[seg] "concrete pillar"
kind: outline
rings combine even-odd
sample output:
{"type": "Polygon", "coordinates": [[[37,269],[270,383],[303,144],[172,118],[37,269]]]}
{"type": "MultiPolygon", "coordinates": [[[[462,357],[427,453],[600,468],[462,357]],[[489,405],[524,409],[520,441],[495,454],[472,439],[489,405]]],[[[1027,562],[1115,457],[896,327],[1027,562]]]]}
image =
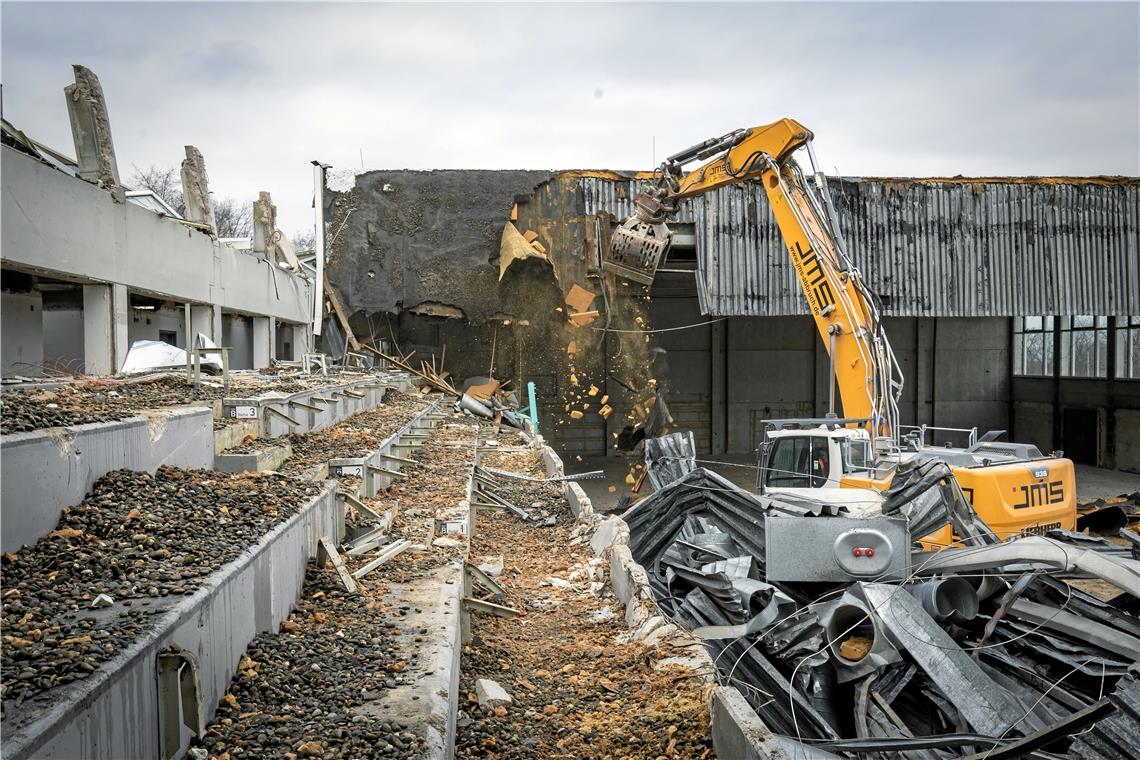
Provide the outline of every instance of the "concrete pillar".
{"type": "Polygon", "coordinates": [[[198,333],[204,334],[216,343],[220,343],[220,333],[215,333],[213,327],[214,307],[210,305],[191,305],[191,332],[187,339],[187,346],[193,346],[198,333]]]}
{"type": "Polygon", "coordinates": [[[187,145],[185,149],[186,157],[181,164],[181,177],[186,218],[191,221],[208,225],[212,234],[216,233],[216,220],[209,196],[208,179],[202,154],[195,146],[187,145]]]}
{"type": "Polygon", "coordinates": [[[126,199],[120,182],[105,99],[98,77],[86,67],[73,65],[75,83],[64,87],[78,165],[78,173],[81,178],[91,182],[98,183],[111,192],[116,200],[122,202],[126,199]]]}
{"type": "Polygon", "coordinates": [[[89,284],[83,286],[84,371],[88,374],[105,375],[116,373],[122,365],[129,347],[128,336],[128,317],[129,307],[127,289],[122,285],[89,284]]]}
{"type": "Polygon", "coordinates": [[[934,360],[935,319],[931,318],[917,318],[915,329],[915,386],[914,391],[915,425],[933,424],[934,416],[934,394],[936,390],[934,383],[934,360]]]}
{"type": "Polygon", "coordinates": [[[727,334],[729,327],[729,321],[718,321],[711,325],[710,368],[710,425],[711,453],[716,454],[724,453],[727,449],[727,405],[726,401],[727,381],[727,334]]]}
{"type": "Polygon", "coordinates": [[[252,317],[253,369],[260,369],[269,367],[272,361],[275,345],[275,338],[274,319],[267,317],[252,317]]]}
{"type": "Polygon", "coordinates": [[[210,305],[211,313],[211,337],[220,347],[225,345],[223,329],[223,319],[221,305],[210,305]]]}

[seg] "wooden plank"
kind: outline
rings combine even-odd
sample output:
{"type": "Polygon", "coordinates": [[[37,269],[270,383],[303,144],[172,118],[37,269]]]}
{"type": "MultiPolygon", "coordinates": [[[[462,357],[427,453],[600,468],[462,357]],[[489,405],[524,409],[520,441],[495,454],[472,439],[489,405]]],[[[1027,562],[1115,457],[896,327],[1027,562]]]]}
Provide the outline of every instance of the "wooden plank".
{"type": "Polygon", "coordinates": [[[359,351],[361,347],[349,325],[348,320],[341,305],[338,297],[327,278],[325,278],[323,284],[325,294],[333,308],[335,314],[339,323],[346,334],[348,342],[354,351],[359,351]]]}
{"type": "Polygon", "coordinates": [[[357,588],[354,579],[348,572],[341,557],[332,540],[329,536],[322,536],[319,541],[317,563],[318,567],[323,567],[326,560],[331,561],[347,591],[351,593],[357,593],[357,588]]]}
{"type": "Polygon", "coordinates": [[[463,604],[473,610],[490,614],[502,617],[514,617],[519,616],[520,612],[516,609],[495,604],[468,596],[463,598],[463,604]]]}
{"type": "Polygon", "coordinates": [[[480,569],[479,567],[468,563],[465,567],[468,572],[474,581],[492,593],[495,598],[500,598],[506,595],[506,589],[500,583],[480,569]]]}
{"type": "Polygon", "coordinates": [[[411,543],[405,539],[401,539],[385,549],[374,559],[354,572],[351,576],[355,579],[360,579],[376,568],[386,563],[404,551],[411,547],[411,543]]]}
{"type": "Polygon", "coordinates": [[[378,520],[383,519],[383,515],[377,512],[349,493],[342,491],[337,493],[346,500],[353,504],[357,509],[365,513],[378,520]]]}

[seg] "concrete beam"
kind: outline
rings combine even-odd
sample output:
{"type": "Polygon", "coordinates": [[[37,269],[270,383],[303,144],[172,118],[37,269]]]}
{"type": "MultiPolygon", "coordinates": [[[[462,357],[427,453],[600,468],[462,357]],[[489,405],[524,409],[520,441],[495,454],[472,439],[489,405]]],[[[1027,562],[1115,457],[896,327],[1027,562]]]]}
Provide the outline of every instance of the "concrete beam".
{"type": "Polygon", "coordinates": [[[0,242],[4,268],[79,282],[117,282],[132,290],[183,303],[213,303],[228,311],[269,316],[288,322],[309,321],[312,311],[312,288],[302,277],[267,265],[259,257],[238,251],[184,225],[133,204],[115,204],[105,192],[6,146],[0,148],[0,172],[3,176],[0,242]]]}
{"type": "Polygon", "coordinates": [[[209,196],[208,179],[202,154],[195,146],[188,145],[184,147],[186,156],[181,165],[181,177],[186,218],[191,221],[208,225],[211,234],[216,234],[217,227],[213,208],[209,196]]]}
{"type": "Polygon", "coordinates": [[[121,285],[88,284],[83,286],[84,371],[88,374],[100,375],[115,374],[122,365],[129,347],[128,336],[128,298],[127,289],[121,285]]]}
{"type": "Polygon", "coordinates": [[[88,69],[80,65],[73,65],[75,83],[64,88],[78,166],[78,173],[81,178],[101,185],[112,193],[113,198],[120,202],[125,202],[125,195],[120,183],[106,103],[100,83],[96,75],[88,69]]]}
{"type": "Polygon", "coordinates": [[[714,749],[718,757],[742,760],[788,760],[790,756],[736,688],[719,686],[710,693],[711,730],[714,749]]]}

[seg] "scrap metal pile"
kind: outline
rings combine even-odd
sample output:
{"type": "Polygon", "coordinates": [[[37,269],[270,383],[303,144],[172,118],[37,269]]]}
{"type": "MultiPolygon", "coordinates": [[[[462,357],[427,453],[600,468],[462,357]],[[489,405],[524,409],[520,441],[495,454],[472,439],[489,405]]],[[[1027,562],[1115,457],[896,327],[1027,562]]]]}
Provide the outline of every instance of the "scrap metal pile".
{"type": "Polygon", "coordinates": [[[662,614],[701,638],[716,662],[720,683],[737,687],[792,756],[937,758],[961,756],[1131,758],[1140,742],[1140,544],[1125,536],[1121,543],[1063,531],[1000,542],[977,517],[944,464],[928,460],[899,471],[878,518],[852,518],[819,501],[779,494],[757,496],[700,467],[683,474],[625,512],[632,555],[646,570],[662,614]],[[916,540],[950,523],[959,539],[949,547],[923,552],[916,540]]]}

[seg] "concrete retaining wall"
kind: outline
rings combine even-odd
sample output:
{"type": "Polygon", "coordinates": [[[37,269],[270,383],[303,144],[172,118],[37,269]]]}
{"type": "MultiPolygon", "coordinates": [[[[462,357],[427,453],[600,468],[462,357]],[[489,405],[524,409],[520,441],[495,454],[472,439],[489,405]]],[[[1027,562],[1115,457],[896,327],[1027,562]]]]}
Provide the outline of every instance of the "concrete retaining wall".
{"type": "Polygon", "coordinates": [[[322,535],[334,535],[337,509],[334,484],[330,483],[316,498],[235,560],[212,576],[191,596],[171,600],[158,616],[155,627],[86,680],[57,689],[58,696],[50,707],[29,716],[31,704],[3,724],[5,757],[14,760],[33,757],[84,760],[99,758],[160,757],[159,702],[157,683],[157,654],[175,644],[196,659],[200,676],[197,705],[204,722],[209,722],[250,640],[260,632],[276,629],[287,616],[302,590],[308,558],[315,556],[317,542],[322,535]]]}
{"type": "Polygon", "coordinates": [[[0,467],[3,473],[0,488],[0,536],[3,551],[15,551],[25,544],[32,544],[56,527],[62,508],[80,503],[98,478],[112,470],[125,469],[153,472],[162,464],[185,468],[209,468],[213,466],[214,450],[213,416],[209,407],[153,411],[123,420],[4,435],[0,441],[0,467]]]}

